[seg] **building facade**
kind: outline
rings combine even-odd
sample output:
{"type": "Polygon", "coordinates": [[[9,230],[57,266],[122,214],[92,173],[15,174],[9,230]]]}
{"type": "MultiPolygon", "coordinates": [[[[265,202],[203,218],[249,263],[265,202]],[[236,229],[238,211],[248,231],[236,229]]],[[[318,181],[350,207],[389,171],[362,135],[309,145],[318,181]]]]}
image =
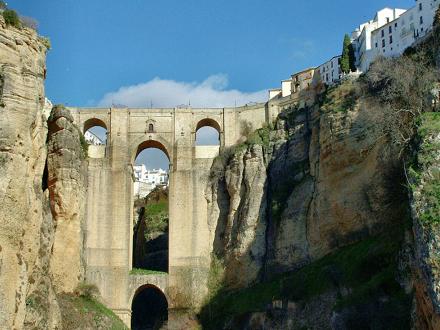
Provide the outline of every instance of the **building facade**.
{"type": "Polygon", "coordinates": [[[359,71],[364,72],[368,71],[371,64],[378,56],[390,57],[399,56],[409,47],[413,45],[417,40],[425,36],[432,28],[435,13],[439,6],[440,0],[416,0],[416,5],[408,10],[385,8],[377,12],[373,20],[360,25],[352,34],[352,42],[355,50],[356,60],[356,65],[359,71]]]}
{"type": "Polygon", "coordinates": [[[374,59],[375,59],[372,40],[372,32],[395,20],[407,10],[401,9],[384,8],[376,13],[374,19],[360,25],[352,34],[352,43],[355,51],[356,61],[356,66],[360,72],[366,72],[374,59]]]}
{"type": "Polygon", "coordinates": [[[341,62],[341,55],[337,55],[339,56],[334,56],[333,58],[319,66],[318,69],[320,76],[321,81],[329,86],[341,80],[342,76],[342,72],[340,64],[341,62]]]}
{"type": "Polygon", "coordinates": [[[135,178],[134,187],[134,196],[141,198],[145,197],[153,190],[158,186],[168,186],[168,172],[162,169],[158,169],[148,170],[143,164],[133,166],[133,174],[135,178]]]}
{"type": "Polygon", "coordinates": [[[412,45],[419,39],[425,36],[432,28],[435,13],[439,5],[440,0],[417,0],[415,6],[406,11],[396,19],[386,24],[372,32],[372,54],[373,60],[379,56],[392,57],[401,55],[406,49],[412,45]]]}

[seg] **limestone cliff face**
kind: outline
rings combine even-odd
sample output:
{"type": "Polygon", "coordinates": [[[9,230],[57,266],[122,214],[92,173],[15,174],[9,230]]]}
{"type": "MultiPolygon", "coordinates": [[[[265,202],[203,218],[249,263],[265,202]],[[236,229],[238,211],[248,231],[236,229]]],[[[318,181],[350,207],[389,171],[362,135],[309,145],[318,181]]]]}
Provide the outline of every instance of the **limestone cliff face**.
{"type": "Polygon", "coordinates": [[[48,185],[51,210],[55,225],[55,234],[51,260],[51,272],[57,292],[72,292],[84,278],[83,248],[84,234],[83,230],[85,206],[85,194],[86,188],[84,156],[86,151],[82,149],[80,142],[81,132],[74,126],[72,117],[68,110],[62,107],[55,107],[52,111],[49,121],[48,154],[48,185]]]}
{"type": "Polygon", "coordinates": [[[224,176],[214,177],[207,189],[207,197],[212,221],[210,225],[213,239],[213,251],[219,256],[224,258],[226,270],[226,282],[231,286],[244,286],[252,282],[260,275],[265,277],[294,269],[319,258],[339,247],[354,242],[375,232],[376,227],[391,222],[393,205],[390,201],[387,180],[393,173],[394,157],[378,139],[373,128],[360,118],[365,110],[360,102],[355,111],[341,112],[324,112],[318,108],[292,109],[282,114],[278,120],[276,130],[269,132],[270,142],[263,146],[256,144],[241,147],[241,151],[235,153],[227,163],[224,176]]]}
{"type": "Polygon", "coordinates": [[[265,227],[264,220],[266,209],[265,185],[267,179],[262,147],[254,144],[251,148],[235,153],[226,168],[222,181],[215,180],[207,193],[208,200],[213,215],[222,212],[221,208],[228,207],[228,213],[224,214],[218,223],[213,222],[209,225],[215,237],[214,248],[215,253],[224,258],[229,267],[236,271],[227,273],[227,281],[237,287],[243,286],[256,279],[257,275],[263,264],[265,252],[265,227]]]}
{"type": "Polygon", "coordinates": [[[85,193],[80,133],[73,125],[71,116],[60,109],[55,109],[51,118],[49,134],[43,109],[45,101],[44,90],[46,48],[34,30],[6,27],[4,21],[0,19],[0,206],[0,327],[10,329],[62,329],[62,314],[57,301],[57,292],[71,292],[83,277],[82,250],[83,235],[81,225],[83,218],[85,193]]]}
{"type": "Polygon", "coordinates": [[[60,317],[55,300],[55,294],[49,278],[44,275],[48,272],[53,230],[47,191],[43,192],[42,186],[46,155],[46,142],[47,128],[42,116],[42,109],[44,102],[45,57],[46,49],[35,32],[27,29],[19,30],[5,26],[4,20],[0,17],[0,75],[2,83],[0,93],[0,231],[0,325],[10,329],[21,329],[25,323],[31,326],[53,328],[59,324],[60,317]],[[42,311],[33,313],[37,308],[42,311]]]}

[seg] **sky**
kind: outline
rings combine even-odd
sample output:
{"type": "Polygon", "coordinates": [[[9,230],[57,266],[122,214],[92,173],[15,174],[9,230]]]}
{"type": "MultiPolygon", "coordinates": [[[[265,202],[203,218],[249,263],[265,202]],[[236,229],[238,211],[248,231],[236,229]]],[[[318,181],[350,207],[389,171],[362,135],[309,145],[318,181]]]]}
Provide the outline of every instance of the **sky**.
{"type": "Polygon", "coordinates": [[[171,107],[182,105],[217,107],[238,105],[267,100],[267,89],[280,87],[280,81],[305,68],[319,65],[335,55],[340,55],[344,33],[349,33],[362,22],[372,19],[376,11],[384,7],[408,8],[414,5],[415,0],[325,0],[215,0],[127,0],[123,1],[95,0],[8,0],[8,6],[23,15],[35,18],[39,23],[39,33],[50,38],[52,46],[47,58],[46,96],[54,103],[87,107],[119,105],[134,107],[171,107]]]}

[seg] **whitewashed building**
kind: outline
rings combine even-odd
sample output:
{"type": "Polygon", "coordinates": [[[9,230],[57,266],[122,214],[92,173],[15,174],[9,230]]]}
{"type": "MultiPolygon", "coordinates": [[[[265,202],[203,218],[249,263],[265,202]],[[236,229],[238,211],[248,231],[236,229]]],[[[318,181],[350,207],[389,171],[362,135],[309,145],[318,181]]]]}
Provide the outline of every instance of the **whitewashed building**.
{"type": "Polygon", "coordinates": [[[342,72],[340,64],[341,60],[341,55],[337,55],[339,56],[335,56],[328,61],[319,66],[318,69],[320,76],[322,82],[330,86],[337,82],[341,80],[342,76],[342,72]]]}
{"type": "Polygon", "coordinates": [[[87,143],[93,145],[104,145],[105,143],[95,134],[89,131],[87,131],[84,133],[84,137],[87,143]]]}
{"type": "Polygon", "coordinates": [[[168,172],[162,169],[158,169],[148,170],[143,164],[133,166],[133,173],[135,178],[134,189],[134,195],[138,197],[138,198],[142,198],[146,196],[153,190],[158,186],[168,186],[168,172]]]}
{"type": "Polygon", "coordinates": [[[367,71],[372,61],[376,58],[375,53],[372,48],[372,32],[395,20],[407,10],[403,9],[398,9],[384,8],[376,13],[374,19],[360,25],[352,34],[352,42],[354,47],[356,59],[356,66],[362,73],[367,71]]]}
{"type": "Polygon", "coordinates": [[[356,61],[356,65],[359,71],[364,72],[368,71],[371,64],[378,56],[392,57],[401,55],[406,49],[432,29],[433,22],[437,8],[439,7],[440,0],[416,0],[416,5],[408,10],[385,8],[377,12],[373,20],[360,25],[352,34],[352,41],[355,49],[356,61]]]}
{"type": "Polygon", "coordinates": [[[440,0],[417,0],[416,5],[405,12],[395,20],[388,23],[372,32],[372,49],[373,47],[372,57],[376,58],[381,55],[387,57],[399,56],[409,47],[415,43],[420,38],[426,35],[432,28],[434,16],[440,2],[440,0]]]}

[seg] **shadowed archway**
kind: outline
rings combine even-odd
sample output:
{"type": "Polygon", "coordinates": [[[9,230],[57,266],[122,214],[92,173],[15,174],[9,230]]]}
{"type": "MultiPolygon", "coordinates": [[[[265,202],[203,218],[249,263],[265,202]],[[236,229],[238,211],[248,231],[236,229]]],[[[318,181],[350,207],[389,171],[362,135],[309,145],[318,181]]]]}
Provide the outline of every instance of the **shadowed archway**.
{"type": "Polygon", "coordinates": [[[132,303],[131,329],[136,330],[153,330],[160,329],[167,324],[168,316],[168,302],[163,292],[158,288],[152,285],[147,285],[139,288],[135,294],[132,303]]]}

